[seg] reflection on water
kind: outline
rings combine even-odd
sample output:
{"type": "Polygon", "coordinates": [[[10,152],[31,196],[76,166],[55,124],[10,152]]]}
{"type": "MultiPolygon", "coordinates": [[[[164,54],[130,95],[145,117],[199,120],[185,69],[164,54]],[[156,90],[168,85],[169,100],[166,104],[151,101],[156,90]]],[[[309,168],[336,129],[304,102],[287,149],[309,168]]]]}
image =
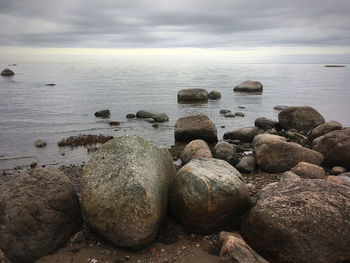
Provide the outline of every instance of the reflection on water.
{"type": "Polygon", "coordinates": [[[168,63],[119,62],[112,64],[27,64],[19,65],[14,68],[16,75],[10,78],[0,77],[0,168],[7,168],[16,165],[27,165],[34,160],[40,163],[79,163],[89,158],[85,148],[72,150],[58,147],[57,142],[64,138],[81,134],[101,134],[119,136],[126,134],[134,134],[144,137],[159,146],[171,146],[174,141],[173,128],[177,118],[188,115],[205,114],[216,124],[220,140],[226,131],[253,125],[256,118],[261,117],[276,119],[278,112],[272,108],[276,105],[308,105],[316,108],[328,120],[337,120],[350,127],[349,106],[350,92],[348,85],[350,79],[349,68],[326,68],[322,65],[285,65],[243,64],[211,62],[207,64],[199,63],[188,63],[184,64],[168,63]],[[217,90],[223,97],[218,100],[210,100],[204,103],[195,103],[185,104],[177,102],[177,91],[186,88],[203,88],[208,91],[217,90]],[[156,112],[165,112],[169,117],[169,122],[160,124],[158,129],[143,120],[126,119],[126,114],[135,113],[141,109],[156,112]],[[258,80],[264,84],[263,94],[247,94],[233,91],[234,86],[248,79],[258,80]],[[220,109],[228,109],[234,112],[244,112],[245,117],[225,118],[219,113],[220,109]],[[96,118],[94,112],[107,108],[111,110],[111,117],[107,120],[96,118]],[[45,139],[49,146],[40,149],[33,146],[36,139],[45,139]],[[116,128],[108,125],[108,121],[118,121],[122,124],[116,128]],[[48,82],[56,85],[46,86],[48,82]]]}

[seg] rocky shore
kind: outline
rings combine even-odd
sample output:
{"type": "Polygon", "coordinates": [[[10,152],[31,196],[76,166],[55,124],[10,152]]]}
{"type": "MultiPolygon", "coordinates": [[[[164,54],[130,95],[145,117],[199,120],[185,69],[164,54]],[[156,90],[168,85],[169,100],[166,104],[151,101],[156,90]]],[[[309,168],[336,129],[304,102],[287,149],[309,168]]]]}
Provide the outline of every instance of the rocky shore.
{"type": "MultiPolygon", "coordinates": [[[[188,116],[177,120],[174,129],[175,145],[169,149],[155,147],[143,138],[128,135],[116,138],[108,138],[87,162],[81,165],[62,166],[58,169],[48,168],[32,168],[26,171],[9,174],[4,170],[0,178],[0,262],[213,262],[350,262],[350,148],[350,128],[345,128],[337,121],[326,121],[317,110],[307,106],[294,107],[283,107],[276,120],[271,120],[258,116],[253,126],[226,132],[220,141],[214,124],[206,115],[188,116]]],[[[188,100],[196,91],[180,93],[188,100]]]]}

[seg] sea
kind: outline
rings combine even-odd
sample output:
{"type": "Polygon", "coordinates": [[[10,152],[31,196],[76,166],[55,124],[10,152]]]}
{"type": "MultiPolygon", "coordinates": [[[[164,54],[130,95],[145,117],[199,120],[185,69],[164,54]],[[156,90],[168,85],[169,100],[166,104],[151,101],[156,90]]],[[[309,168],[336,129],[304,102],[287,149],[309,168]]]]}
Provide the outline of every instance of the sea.
{"type": "Polygon", "coordinates": [[[173,61],[149,61],[109,61],[105,63],[50,63],[20,64],[13,66],[0,62],[0,69],[9,68],[16,72],[13,77],[0,77],[0,169],[10,169],[16,166],[29,166],[33,161],[41,165],[53,166],[85,163],[92,154],[83,147],[72,148],[57,146],[58,141],[68,137],[83,134],[100,134],[118,137],[127,134],[134,134],[142,137],[161,147],[169,147],[174,144],[174,126],[177,119],[187,115],[205,114],[213,121],[218,130],[218,136],[221,140],[224,133],[239,128],[253,126],[256,118],[265,117],[277,120],[279,111],[272,109],[277,105],[300,106],[305,105],[313,107],[321,113],[327,121],[334,120],[341,122],[345,126],[350,126],[350,64],[342,68],[330,68],[320,64],[244,64],[231,61],[189,61],[185,62],[173,61]],[[187,88],[202,88],[208,91],[217,90],[223,97],[219,100],[210,100],[206,103],[198,104],[180,104],[177,100],[177,91],[187,88]],[[126,114],[135,113],[139,110],[145,110],[157,113],[166,113],[169,117],[169,122],[162,123],[155,129],[152,124],[140,119],[127,119],[126,114]],[[247,94],[233,92],[234,86],[246,80],[258,80],[264,85],[262,94],[247,94]],[[226,118],[218,112],[222,109],[228,109],[234,112],[243,112],[245,117],[226,118]],[[109,109],[111,113],[110,119],[102,119],[94,116],[95,111],[109,109]],[[47,146],[39,149],[33,145],[37,139],[47,140],[47,146]],[[110,126],[108,121],[117,121],[122,123],[118,126],[110,126]],[[51,87],[46,84],[56,84],[51,87]]]}

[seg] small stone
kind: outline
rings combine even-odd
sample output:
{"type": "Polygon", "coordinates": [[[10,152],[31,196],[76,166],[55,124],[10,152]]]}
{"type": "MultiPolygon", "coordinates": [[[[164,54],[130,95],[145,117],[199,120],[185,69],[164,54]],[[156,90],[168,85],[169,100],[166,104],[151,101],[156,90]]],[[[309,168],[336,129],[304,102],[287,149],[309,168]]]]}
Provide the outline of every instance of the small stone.
{"type": "Polygon", "coordinates": [[[224,115],[225,118],[232,118],[236,117],[236,115],[230,112],[226,113],[224,115]]]}
{"type": "Polygon", "coordinates": [[[38,162],[37,161],[33,161],[30,165],[31,168],[35,168],[37,166],[38,162]]]}
{"type": "Polygon", "coordinates": [[[120,125],[120,122],[115,121],[111,121],[110,120],[109,125],[114,126],[116,126],[120,125]]]}
{"type": "Polygon", "coordinates": [[[242,109],[246,109],[245,108],[244,106],[238,106],[238,108],[242,109]]]}
{"type": "Polygon", "coordinates": [[[47,144],[48,143],[44,140],[39,139],[39,141],[38,139],[35,143],[35,146],[41,148],[46,146],[47,144]]]}
{"type": "Polygon", "coordinates": [[[153,124],[152,127],[154,128],[158,128],[160,126],[157,124],[153,124]]]}
{"type": "Polygon", "coordinates": [[[220,112],[220,114],[225,114],[231,112],[230,110],[226,109],[221,109],[220,112]]]}
{"type": "Polygon", "coordinates": [[[128,114],[127,113],[126,118],[131,119],[131,118],[135,118],[137,116],[134,114],[128,114]]]}
{"type": "Polygon", "coordinates": [[[244,117],[245,116],[243,112],[236,112],[235,115],[237,116],[244,117]]]}
{"type": "Polygon", "coordinates": [[[334,175],[338,175],[346,172],[346,169],[344,167],[338,166],[334,166],[331,170],[331,174],[334,175]]]}
{"type": "Polygon", "coordinates": [[[108,118],[110,115],[110,111],[108,109],[104,109],[106,110],[103,110],[95,112],[95,116],[97,117],[108,118]]]}

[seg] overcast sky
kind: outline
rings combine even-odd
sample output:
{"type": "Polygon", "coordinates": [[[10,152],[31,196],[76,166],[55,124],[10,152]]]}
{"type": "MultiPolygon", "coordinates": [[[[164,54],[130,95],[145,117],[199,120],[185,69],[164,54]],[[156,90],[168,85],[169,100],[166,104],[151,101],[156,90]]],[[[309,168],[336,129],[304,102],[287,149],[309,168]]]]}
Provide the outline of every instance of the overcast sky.
{"type": "Polygon", "coordinates": [[[131,48],[209,48],[230,50],[231,49],[263,47],[320,47],[334,50],[341,49],[350,54],[350,0],[334,0],[330,1],[316,0],[199,0],[16,0],[0,0],[0,46],[13,47],[73,48],[106,48],[110,49],[131,48]]]}

